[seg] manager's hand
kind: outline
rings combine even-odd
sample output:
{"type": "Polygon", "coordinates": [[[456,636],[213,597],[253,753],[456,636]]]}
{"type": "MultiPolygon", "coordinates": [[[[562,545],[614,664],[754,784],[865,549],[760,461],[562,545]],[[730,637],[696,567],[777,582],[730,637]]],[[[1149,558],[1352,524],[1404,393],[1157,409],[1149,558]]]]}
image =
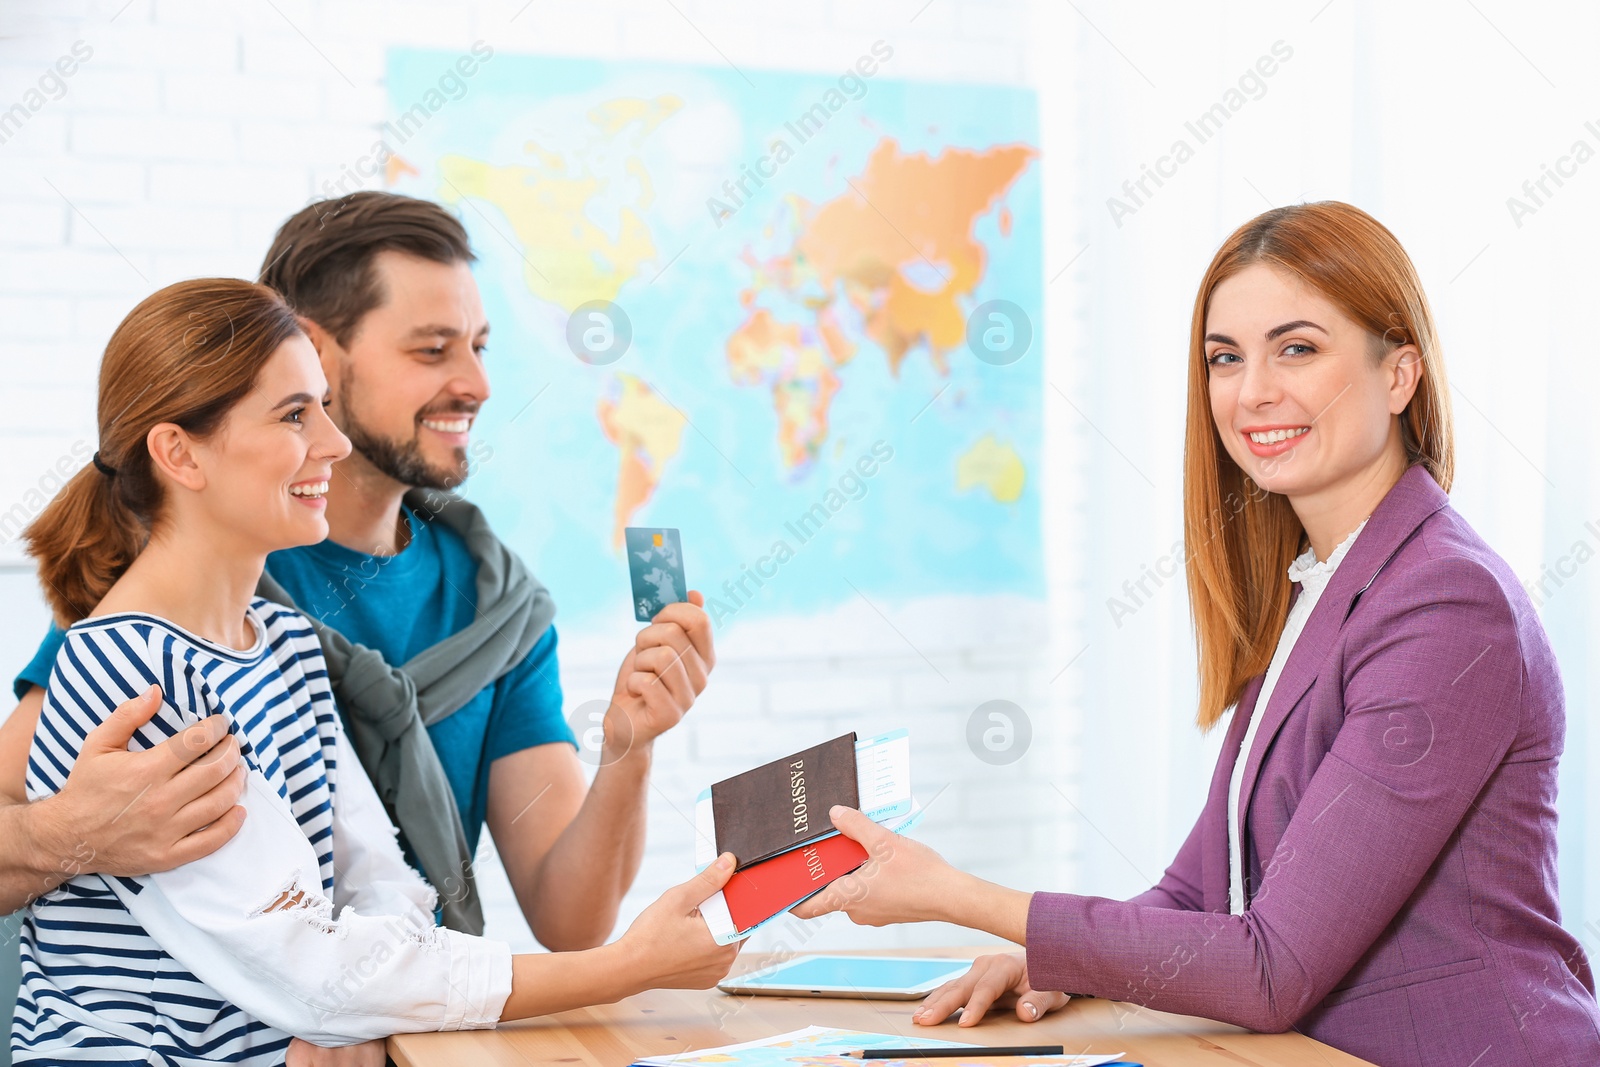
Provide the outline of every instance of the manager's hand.
{"type": "Polygon", "coordinates": [[[88,735],[62,789],[53,797],[40,801],[36,812],[49,831],[49,836],[78,869],[67,874],[90,872],[135,877],[172,869],[212,853],[233,837],[242,825],[246,810],[238,804],[247,778],[238,743],[221,714],[208,717],[151,749],[131,752],[128,747],[134,733],[151,719],[161,705],[160,687],[154,686],[121,705],[88,735]]]}
{"type": "Polygon", "coordinates": [[[967,1027],[981,1022],[991,1007],[1012,1008],[1022,1022],[1033,1022],[1066,1005],[1070,999],[1065,993],[1034,990],[1029,982],[1025,958],[1022,954],[979,956],[965,975],[946,983],[927,996],[912,1019],[919,1025],[938,1025],[959,1011],[958,1026],[967,1027]]]}
{"type": "Polygon", "coordinates": [[[946,919],[941,907],[944,898],[962,877],[939,854],[926,845],[884,828],[856,809],[839,806],[830,811],[832,824],[841,834],[861,844],[870,857],[859,869],[832,882],[828,887],[790,911],[801,919],[813,918],[843,910],[855,924],[873,926],[946,919]]]}

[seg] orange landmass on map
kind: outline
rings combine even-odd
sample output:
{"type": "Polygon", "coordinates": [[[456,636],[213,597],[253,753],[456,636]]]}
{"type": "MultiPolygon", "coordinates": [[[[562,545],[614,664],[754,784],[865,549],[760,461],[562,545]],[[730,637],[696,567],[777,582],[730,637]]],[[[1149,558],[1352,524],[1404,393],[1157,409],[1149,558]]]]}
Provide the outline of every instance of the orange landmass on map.
{"type": "MultiPolygon", "coordinates": [[[[725,351],[735,384],[770,386],[779,418],[779,443],[785,466],[796,472],[815,459],[828,433],[829,407],[841,384],[835,370],[854,358],[857,348],[841,324],[839,308],[846,305],[866,336],[883,348],[895,376],[910,350],[922,344],[941,374],[948,374],[947,353],[965,342],[963,302],[983,279],[988,256],[975,234],[976,222],[999,202],[1038,152],[1020,144],[983,150],[947,149],[936,155],[903,153],[893,137],[882,139],[846,192],[818,206],[790,196],[784,206],[799,233],[788,250],[762,260],[747,248],[742,257],[753,277],[739,297],[747,316],[729,337],[725,351]],[[772,293],[803,309],[810,322],[780,321],[762,300],[772,293]]],[[[1011,213],[1002,205],[998,223],[1003,235],[1011,231],[1011,213]]]]}
{"type": "Polygon", "coordinates": [[[1016,145],[982,150],[948,149],[933,157],[926,153],[904,154],[892,137],[881,140],[850,190],[815,209],[794,245],[795,256],[803,257],[825,290],[840,281],[848,298],[863,314],[866,333],[887,352],[895,373],[911,347],[923,343],[941,372],[946,369],[945,355],[965,341],[965,316],[959,301],[972,293],[983,276],[987,253],[974,234],[976,222],[995,205],[1038,152],[1030,146],[1016,145]]]}
{"type": "Polygon", "coordinates": [[[416,167],[407,160],[398,155],[390,155],[385,164],[385,184],[392,187],[403,177],[408,175],[415,176],[420,173],[416,167]]]}

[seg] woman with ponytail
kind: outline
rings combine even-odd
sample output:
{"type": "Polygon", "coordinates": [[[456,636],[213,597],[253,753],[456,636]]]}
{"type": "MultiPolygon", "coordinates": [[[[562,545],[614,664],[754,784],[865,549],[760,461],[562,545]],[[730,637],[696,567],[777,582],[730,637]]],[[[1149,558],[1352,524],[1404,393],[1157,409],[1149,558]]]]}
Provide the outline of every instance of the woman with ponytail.
{"type": "Polygon", "coordinates": [[[162,696],[160,709],[132,738],[135,750],[176,743],[194,721],[221,715],[236,742],[243,819],[238,833],[217,851],[169,871],[135,878],[83,873],[33,901],[22,941],[22,987],[12,1031],[13,1062],[324,1063],[384,1063],[382,1038],[398,1032],[488,1027],[504,1020],[615,1000],[648,987],[708,987],[728,971],[735,948],[716,946],[695,908],[727,879],[731,857],[664,895],[615,943],[583,952],[512,956],[506,945],[435,925],[436,894],[404,861],[386,812],[344,733],[317,638],[303,615],[254,595],[268,553],[325,538],[324,493],[350,443],[327,417],[328,386],[314,349],[283,300],[263,285],[209,278],[172,285],[143,301],[119,326],[107,347],[99,378],[99,450],[25,533],[53,612],[67,633],[50,678],[26,772],[30,800],[60,791],[86,739],[122,702],[142,693],[162,696]]]}

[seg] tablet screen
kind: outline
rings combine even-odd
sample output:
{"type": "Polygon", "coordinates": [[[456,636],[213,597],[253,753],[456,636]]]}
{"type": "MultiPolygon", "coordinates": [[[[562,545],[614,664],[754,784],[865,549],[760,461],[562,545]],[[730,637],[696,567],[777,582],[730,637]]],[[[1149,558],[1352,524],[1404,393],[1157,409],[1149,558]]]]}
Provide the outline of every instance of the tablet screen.
{"type": "Polygon", "coordinates": [[[971,960],[903,957],[810,956],[798,958],[775,968],[728,980],[727,985],[735,985],[752,990],[767,986],[816,989],[901,992],[928,991],[966,971],[971,966],[971,960]]]}

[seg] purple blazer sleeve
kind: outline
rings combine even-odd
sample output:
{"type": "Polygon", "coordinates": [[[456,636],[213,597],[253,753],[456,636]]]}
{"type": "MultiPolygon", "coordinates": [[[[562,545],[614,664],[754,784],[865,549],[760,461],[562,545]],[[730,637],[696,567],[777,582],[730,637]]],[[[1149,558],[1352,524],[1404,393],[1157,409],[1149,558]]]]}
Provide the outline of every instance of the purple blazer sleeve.
{"type": "Polygon", "coordinates": [[[1522,713],[1524,659],[1511,607],[1492,574],[1481,563],[1458,555],[1423,560],[1390,579],[1380,598],[1351,616],[1344,657],[1332,657],[1322,670],[1342,670],[1344,720],[1295,809],[1277,852],[1264,865],[1262,884],[1243,916],[1193,910],[1197,865],[1193,832],[1161,884],[1132,902],[1041,892],[1031,899],[1027,934],[1028,972],[1035,987],[1130,1001],[1160,1010],[1206,1016],[1261,1031],[1283,1032],[1323,999],[1397,917],[1512,744],[1522,713]]]}

